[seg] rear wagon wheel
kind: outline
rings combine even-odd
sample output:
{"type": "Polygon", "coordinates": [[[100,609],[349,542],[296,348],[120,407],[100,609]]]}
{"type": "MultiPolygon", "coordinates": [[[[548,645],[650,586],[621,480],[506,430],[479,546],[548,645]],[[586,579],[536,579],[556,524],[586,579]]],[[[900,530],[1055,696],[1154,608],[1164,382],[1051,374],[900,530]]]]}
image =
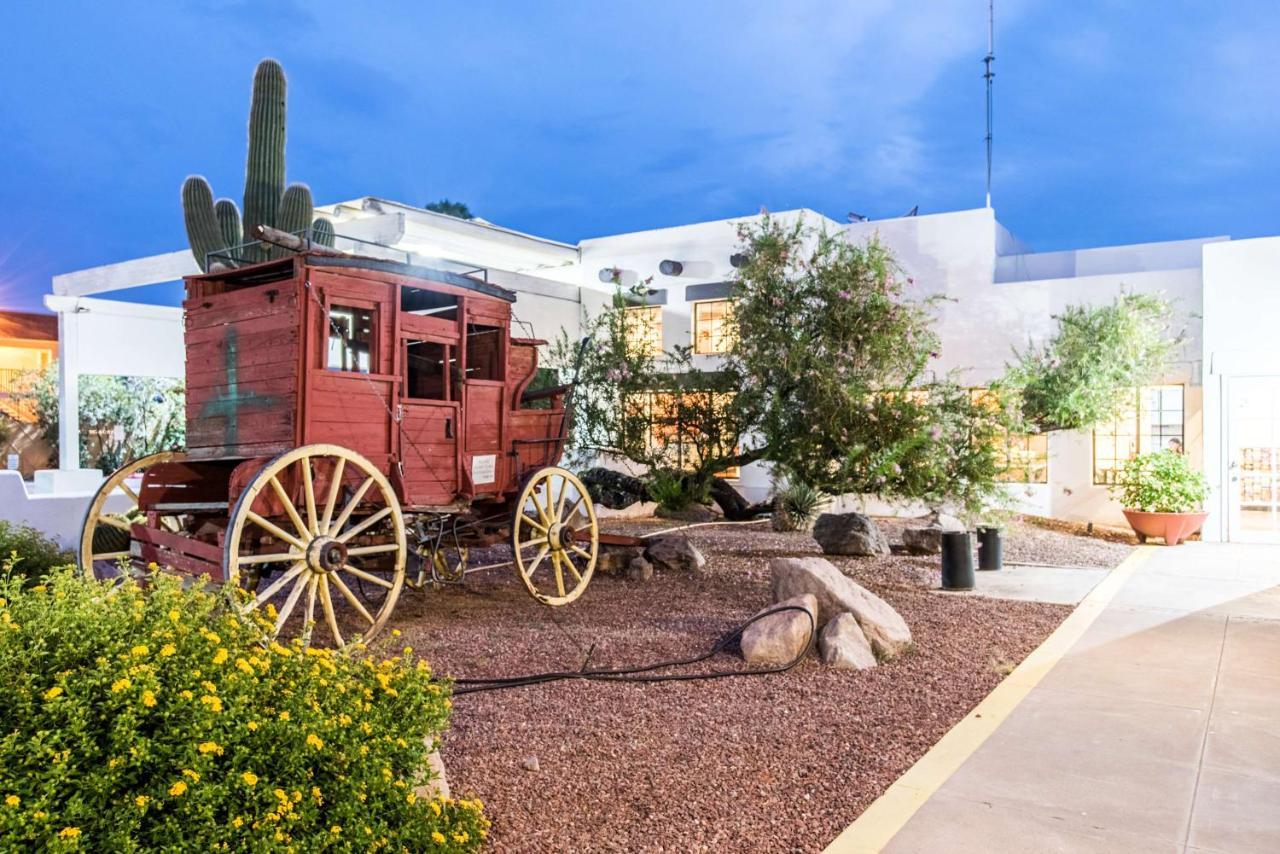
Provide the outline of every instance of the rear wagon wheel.
{"type": "MultiPolygon", "coordinates": [[[[130,549],[132,540],[130,530],[133,524],[148,525],[147,518],[138,512],[139,495],[128,481],[132,478],[143,475],[147,469],[160,464],[182,461],[186,455],[181,452],[162,452],[140,458],[116,470],[101,484],[87,508],[82,528],[77,556],[79,570],[87,577],[101,579],[121,577],[120,560],[132,562],[130,549]],[[128,499],[128,509],[108,511],[107,503],[118,490],[128,499]]],[[[164,531],[173,532],[180,530],[179,517],[161,516],[159,522],[164,531]]]]}

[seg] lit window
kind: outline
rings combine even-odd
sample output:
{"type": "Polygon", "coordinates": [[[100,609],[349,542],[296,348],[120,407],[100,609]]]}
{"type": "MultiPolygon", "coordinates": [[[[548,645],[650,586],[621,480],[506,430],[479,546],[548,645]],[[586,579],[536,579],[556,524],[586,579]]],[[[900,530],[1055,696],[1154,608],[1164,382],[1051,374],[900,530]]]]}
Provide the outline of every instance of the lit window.
{"type": "Polygon", "coordinates": [[[1135,390],[1133,402],[1121,416],[1112,423],[1097,427],[1094,431],[1094,462],[1093,483],[1100,485],[1115,483],[1125,462],[1138,454],[1170,449],[1182,452],[1184,448],[1184,389],[1182,385],[1158,385],[1135,390]]]}
{"type": "MultiPolygon", "coordinates": [[[[737,445],[732,449],[718,447],[713,436],[694,436],[694,428],[683,422],[684,413],[695,413],[700,423],[714,425],[718,419],[729,417],[726,408],[734,393],[690,393],[678,400],[675,394],[663,392],[632,395],[628,400],[628,416],[643,417],[648,429],[644,439],[650,452],[662,455],[664,465],[683,470],[691,470],[699,464],[702,445],[717,458],[737,453],[740,449],[737,445]],[[707,405],[713,408],[709,411],[696,411],[707,405]]],[[[740,478],[740,467],[734,466],[714,474],[718,477],[732,480],[740,478]]]]}
{"type": "Polygon", "coordinates": [[[330,370],[366,373],[371,373],[374,318],[374,313],[372,309],[333,305],[329,311],[329,331],[326,367],[330,370]]]}
{"type": "MultiPolygon", "coordinates": [[[[996,455],[1000,473],[995,478],[1000,482],[1048,484],[1048,456],[1049,446],[1047,434],[1005,433],[1000,436],[996,455]]],[[[971,393],[975,402],[996,405],[986,389],[973,389],[971,393]]]]}
{"type": "Polygon", "coordinates": [[[624,314],[625,338],[628,348],[638,354],[657,356],[662,353],[663,330],[661,306],[637,306],[626,309],[624,314]]]}
{"type": "Polygon", "coordinates": [[[693,303],[693,324],[694,352],[698,354],[715,354],[727,352],[731,348],[735,332],[732,320],[732,301],[727,299],[697,302],[693,303]]]}

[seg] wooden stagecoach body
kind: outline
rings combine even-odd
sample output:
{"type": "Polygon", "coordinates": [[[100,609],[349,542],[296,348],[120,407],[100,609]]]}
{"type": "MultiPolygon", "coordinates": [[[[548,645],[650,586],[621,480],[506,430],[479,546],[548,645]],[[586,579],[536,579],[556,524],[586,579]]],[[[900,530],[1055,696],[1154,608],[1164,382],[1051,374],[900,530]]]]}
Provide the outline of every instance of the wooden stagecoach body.
{"type": "Polygon", "coordinates": [[[538,368],[538,340],[511,335],[513,293],[477,278],[374,259],[305,251],[275,260],[186,278],[185,307],[187,450],[134,463],[109,478],[87,514],[80,563],[98,575],[108,559],[138,567],[152,564],[243,586],[246,570],[253,573],[252,586],[277,578],[254,603],[262,606],[276,589],[290,591],[289,608],[305,592],[311,612],[317,595],[323,599],[338,644],[343,642],[328,598],[330,583],[378,630],[404,581],[406,519],[415,524],[417,553],[441,566],[445,534],[458,556],[458,580],[469,545],[490,544],[511,533],[517,567],[532,595],[549,604],[563,604],[579,595],[594,567],[597,544],[594,512],[580,482],[556,466],[565,446],[567,386],[529,392],[538,368]],[[393,591],[376,620],[365,610],[335,567],[393,591]],[[113,519],[102,510],[106,493],[123,488],[136,501],[136,511],[113,519]],[[546,593],[532,577],[550,552],[556,590],[546,593]],[[523,541],[532,541],[528,561],[520,558],[523,541]],[[119,546],[102,547],[104,533],[114,537],[119,546]]]}

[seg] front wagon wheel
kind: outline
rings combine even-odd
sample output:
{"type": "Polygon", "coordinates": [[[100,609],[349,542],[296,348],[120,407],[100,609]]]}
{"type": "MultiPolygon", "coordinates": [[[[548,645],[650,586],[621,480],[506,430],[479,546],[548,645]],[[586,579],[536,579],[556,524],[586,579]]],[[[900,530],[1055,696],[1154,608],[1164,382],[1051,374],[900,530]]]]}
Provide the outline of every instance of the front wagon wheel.
{"type": "Polygon", "coordinates": [[[252,597],[242,606],[245,613],[262,610],[272,622],[272,636],[287,635],[338,648],[357,636],[367,641],[385,626],[405,581],[406,541],[404,522],[399,502],[387,478],[363,456],[337,445],[306,445],[278,456],[262,468],[238,498],[230,520],[223,553],[228,583],[249,589],[252,597]]]}
{"type": "Polygon", "coordinates": [[[598,554],[598,523],[588,491],[579,479],[567,470],[557,467],[539,469],[527,482],[514,507],[511,525],[511,541],[517,573],[532,596],[544,604],[555,606],[569,604],[584,592],[593,574],[598,554]]]}

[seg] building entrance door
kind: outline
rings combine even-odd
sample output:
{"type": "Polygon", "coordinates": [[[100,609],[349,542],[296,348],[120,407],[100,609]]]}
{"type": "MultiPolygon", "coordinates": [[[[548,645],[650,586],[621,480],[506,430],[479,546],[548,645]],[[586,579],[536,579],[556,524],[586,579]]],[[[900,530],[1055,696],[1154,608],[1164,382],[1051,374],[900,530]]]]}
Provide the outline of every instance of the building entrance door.
{"type": "Polygon", "coordinates": [[[1228,493],[1230,514],[1228,536],[1231,541],[1280,543],[1280,377],[1231,377],[1228,383],[1228,431],[1229,463],[1228,493]]]}

